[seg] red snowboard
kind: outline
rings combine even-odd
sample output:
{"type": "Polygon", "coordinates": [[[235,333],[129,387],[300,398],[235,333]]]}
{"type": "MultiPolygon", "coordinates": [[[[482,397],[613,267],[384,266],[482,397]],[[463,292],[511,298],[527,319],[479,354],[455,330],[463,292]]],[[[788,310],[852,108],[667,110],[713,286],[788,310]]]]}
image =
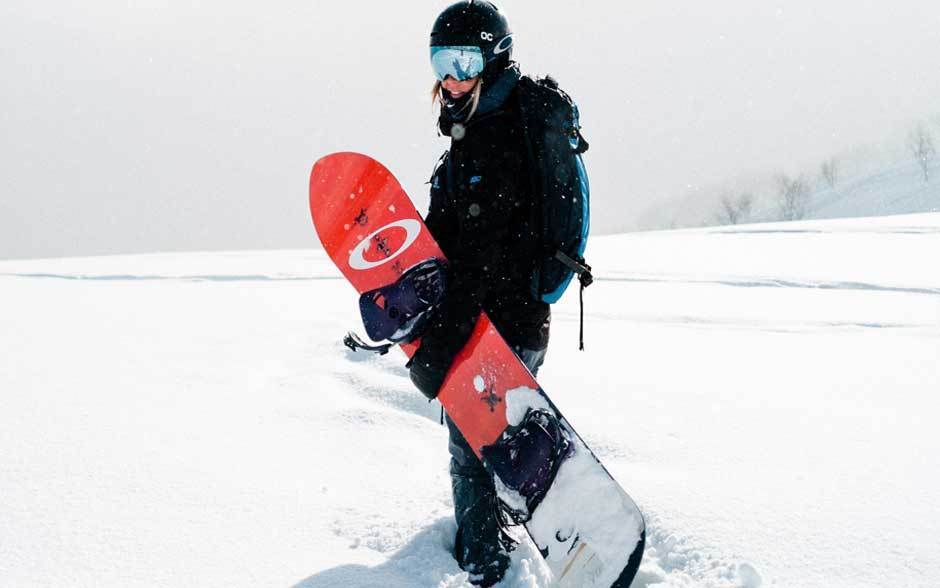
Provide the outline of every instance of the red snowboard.
{"type": "MultiPolygon", "coordinates": [[[[438,397],[442,405],[494,477],[500,498],[517,513],[524,513],[525,527],[555,575],[555,586],[587,588],[628,587],[638,567],[644,543],[644,519],[635,504],[615,482],[542,391],[536,381],[483,313],[470,339],[453,363],[438,397]],[[535,477],[520,473],[527,469],[518,456],[536,452],[525,444],[534,431],[554,434],[553,456],[535,477]]],[[[395,282],[406,270],[430,258],[446,259],[403,189],[387,168],[366,155],[336,152],[315,162],[310,180],[310,205],[313,221],[324,249],[360,294],[395,282]]],[[[417,347],[407,344],[401,346],[410,357],[417,347]]]]}

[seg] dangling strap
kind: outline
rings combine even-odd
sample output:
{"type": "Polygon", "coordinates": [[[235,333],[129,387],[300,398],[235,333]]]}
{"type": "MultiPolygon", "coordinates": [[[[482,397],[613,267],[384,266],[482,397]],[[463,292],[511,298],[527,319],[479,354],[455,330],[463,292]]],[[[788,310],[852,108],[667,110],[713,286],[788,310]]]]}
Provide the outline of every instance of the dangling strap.
{"type": "Polygon", "coordinates": [[[355,352],[361,349],[365,351],[373,352],[383,356],[394,345],[389,343],[378,345],[371,345],[364,342],[358,335],[353,332],[348,332],[343,341],[346,347],[355,352]]]}
{"type": "Polygon", "coordinates": [[[584,310],[583,295],[584,289],[593,284],[593,276],[591,272],[591,266],[581,261],[575,260],[560,250],[557,250],[554,257],[579,276],[580,288],[579,296],[580,310],[580,317],[579,350],[584,351],[584,310]]]}
{"type": "Polygon", "coordinates": [[[554,257],[573,272],[579,276],[579,279],[584,287],[589,286],[593,281],[593,277],[591,273],[591,266],[586,264],[583,259],[576,260],[560,250],[557,250],[554,257]]]}
{"type": "Polygon", "coordinates": [[[583,280],[580,285],[579,294],[580,318],[579,343],[579,350],[584,352],[584,308],[583,295],[585,287],[583,280]]]}

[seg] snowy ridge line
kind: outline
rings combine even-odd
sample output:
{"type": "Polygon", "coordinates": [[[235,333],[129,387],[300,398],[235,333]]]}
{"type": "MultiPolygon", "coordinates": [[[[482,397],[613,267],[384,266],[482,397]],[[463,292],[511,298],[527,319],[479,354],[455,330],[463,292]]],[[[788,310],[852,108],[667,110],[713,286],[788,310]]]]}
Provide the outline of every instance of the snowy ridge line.
{"type": "Polygon", "coordinates": [[[940,296],[940,288],[929,288],[889,286],[860,282],[801,282],[771,278],[727,279],[716,279],[712,280],[677,277],[661,277],[657,278],[631,277],[597,276],[595,281],[647,283],[673,283],[715,285],[720,285],[745,288],[788,288],[834,290],[854,290],[903,293],[940,296]]]}
{"type": "Polygon", "coordinates": [[[929,235],[940,234],[940,227],[898,227],[881,230],[863,229],[854,229],[848,228],[840,230],[800,229],[714,229],[702,231],[707,235],[720,235],[773,234],[825,234],[829,235],[844,234],[893,235],[901,234],[908,235],[929,235]]]}
{"type": "MultiPolygon", "coordinates": [[[[606,321],[625,321],[630,323],[688,327],[693,328],[726,328],[738,330],[756,330],[783,333],[796,333],[810,330],[843,329],[893,329],[914,331],[918,334],[940,335],[940,331],[935,324],[921,323],[903,323],[852,321],[813,321],[799,320],[787,321],[723,320],[706,318],[697,316],[677,315],[654,317],[638,315],[628,316],[621,314],[586,312],[588,318],[606,321]]],[[[554,318],[572,322],[578,322],[578,312],[559,311],[552,314],[554,318]]]]}
{"type": "Polygon", "coordinates": [[[0,277],[44,279],[54,279],[78,281],[182,281],[205,282],[248,282],[271,281],[336,281],[343,280],[343,276],[284,276],[280,277],[260,275],[187,275],[171,276],[149,275],[110,274],[98,275],[35,273],[0,273],[0,277]]]}
{"type": "MultiPolygon", "coordinates": [[[[886,286],[859,282],[799,282],[769,278],[765,279],[757,278],[742,280],[725,279],[707,280],[676,277],[651,278],[600,276],[595,281],[646,283],[673,283],[715,285],[750,288],[791,288],[833,290],[854,290],[875,291],[930,295],[940,295],[940,288],[925,288],[886,286]]],[[[340,276],[268,276],[259,274],[253,275],[181,275],[177,276],[114,274],[91,275],[79,274],[28,273],[0,273],[0,277],[6,277],[32,279],[54,279],[76,281],[182,281],[205,282],[249,282],[282,281],[338,281],[344,279],[340,276]]]]}

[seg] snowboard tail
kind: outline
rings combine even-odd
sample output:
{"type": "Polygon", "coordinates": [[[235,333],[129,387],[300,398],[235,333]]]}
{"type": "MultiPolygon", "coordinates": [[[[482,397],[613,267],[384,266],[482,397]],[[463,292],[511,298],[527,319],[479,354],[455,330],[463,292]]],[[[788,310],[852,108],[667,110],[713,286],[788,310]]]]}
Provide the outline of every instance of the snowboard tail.
{"type": "MultiPolygon", "coordinates": [[[[484,312],[480,315],[470,339],[456,357],[442,385],[438,399],[493,478],[500,499],[515,520],[522,524],[547,562],[558,588],[628,588],[638,568],[645,539],[645,525],[642,514],[553,404],[518,357],[498,333],[484,312]]],[[[391,332],[385,321],[392,307],[414,310],[408,290],[393,286],[407,273],[432,260],[444,264],[447,260],[397,180],[383,165],[368,156],[349,152],[330,154],[315,163],[310,180],[310,211],[322,245],[339,269],[360,294],[380,292],[364,300],[379,307],[376,332],[391,332]],[[407,302],[387,302],[396,296],[407,302]]],[[[420,341],[399,345],[411,357],[420,341]]]]}

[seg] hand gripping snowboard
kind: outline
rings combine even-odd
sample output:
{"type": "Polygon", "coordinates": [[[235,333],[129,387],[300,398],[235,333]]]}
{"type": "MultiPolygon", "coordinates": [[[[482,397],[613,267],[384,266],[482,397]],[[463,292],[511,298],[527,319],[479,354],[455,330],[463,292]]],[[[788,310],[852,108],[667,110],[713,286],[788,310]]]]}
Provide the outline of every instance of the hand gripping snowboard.
{"type": "MultiPolygon", "coordinates": [[[[442,386],[438,399],[493,477],[500,499],[513,518],[523,524],[553,573],[553,585],[562,588],[628,588],[637,571],[645,543],[645,524],[640,511],[574,431],[483,313],[468,343],[457,356],[442,386]]],[[[368,156],[354,153],[334,153],[315,163],[310,180],[310,206],[314,225],[327,254],[361,295],[394,285],[411,270],[430,260],[447,261],[398,181],[384,166],[368,156]]],[[[410,357],[418,345],[404,342],[401,346],[410,357]]]]}

